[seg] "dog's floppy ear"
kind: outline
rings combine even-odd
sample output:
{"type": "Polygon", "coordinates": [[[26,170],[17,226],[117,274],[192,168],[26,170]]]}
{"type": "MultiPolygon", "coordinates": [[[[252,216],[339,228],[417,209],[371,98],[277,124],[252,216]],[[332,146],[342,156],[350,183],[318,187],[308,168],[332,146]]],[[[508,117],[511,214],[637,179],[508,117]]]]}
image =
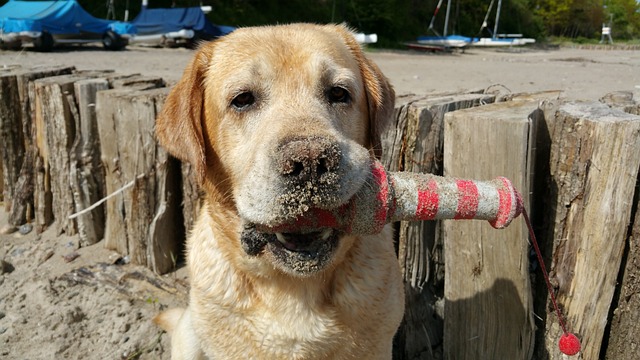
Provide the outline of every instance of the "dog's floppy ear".
{"type": "Polygon", "coordinates": [[[387,129],[390,124],[394,112],[395,100],[395,92],[392,86],[388,80],[383,74],[376,64],[363,56],[364,62],[362,66],[363,77],[367,94],[370,123],[370,131],[373,150],[376,157],[380,158],[382,153],[381,136],[387,129]]]}
{"type": "Polygon", "coordinates": [[[370,135],[372,148],[376,157],[380,158],[382,150],[381,143],[381,136],[391,122],[391,117],[393,116],[395,101],[395,91],[390,83],[375,63],[368,59],[364,54],[360,46],[355,39],[351,30],[342,24],[336,27],[359,64],[361,73],[364,83],[367,98],[370,124],[370,135]]]}
{"type": "Polygon", "coordinates": [[[191,62],[186,68],[180,81],[173,87],[166,100],[163,108],[156,121],[156,136],[161,145],[171,154],[181,160],[189,163],[194,167],[198,181],[202,184],[205,174],[206,162],[202,122],[204,94],[203,83],[209,62],[211,50],[208,46],[203,46],[198,51],[191,62]]]}

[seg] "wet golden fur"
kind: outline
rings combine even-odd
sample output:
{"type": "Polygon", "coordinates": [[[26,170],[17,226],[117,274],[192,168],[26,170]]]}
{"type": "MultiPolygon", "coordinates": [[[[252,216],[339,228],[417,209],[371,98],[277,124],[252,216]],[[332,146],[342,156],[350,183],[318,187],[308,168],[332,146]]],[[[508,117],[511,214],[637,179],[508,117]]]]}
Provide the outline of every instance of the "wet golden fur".
{"type": "Polygon", "coordinates": [[[376,66],[366,58],[348,29],[342,26],[293,25],[240,29],[220,40],[205,44],[200,48],[178,84],[172,89],[157,123],[157,138],[172,155],[192,164],[204,190],[204,206],[187,242],[187,264],[191,281],[190,302],[187,309],[173,309],[158,315],[156,322],[172,334],[172,359],[390,359],[393,336],[402,318],[404,309],[403,287],[389,227],[375,236],[340,235],[339,244],[327,265],[317,272],[301,274],[277,263],[268,250],[252,257],[243,250],[240,237],[247,219],[256,222],[269,218],[269,213],[280,210],[271,200],[281,188],[272,184],[279,182],[270,160],[278,150],[277,143],[291,136],[322,136],[335,140],[340,147],[348,172],[343,173],[339,201],[346,201],[356,191],[368,157],[379,153],[379,132],[392,114],[394,94],[387,80],[376,66]],[[349,91],[352,101],[333,105],[326,102],[326,88],[338,84],[349,91]],[[251,90],[257,101],[246,111],[229,106],[238,94],[251,90]]]}

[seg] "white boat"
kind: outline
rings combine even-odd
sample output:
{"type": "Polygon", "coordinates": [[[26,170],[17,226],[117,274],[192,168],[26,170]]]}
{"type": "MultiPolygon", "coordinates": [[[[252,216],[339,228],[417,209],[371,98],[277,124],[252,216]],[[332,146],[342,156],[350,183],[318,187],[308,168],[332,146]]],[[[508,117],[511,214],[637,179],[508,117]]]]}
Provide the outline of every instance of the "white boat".
{"type": "Polygon", "coordinates": [[[416,43],[423,45],[440,46],[448,48],[461,48],[465,47],[470,44],[472,40],[471,38],[458,35],[450,35],[446,36],[418,36],[416,43]]]}
{"type": "Polygon", "coordinates": [[[482,38],[475,38],[471,41],[470,45],[476,47],[495,47],[516,46],[520,46],[535,43],[535,39],[530,38],[514,37],[501,37],[489,38],[486,37],[482,38]]]}
{"type": "Polygon", "coordinates": [[[431,31],[437,35],[433,36],[420,36],[416,39],[417,45],[422,45],[446,48],[464,48],[471,42],[471,38],[459,35],[447,35],[451,3],[451,0],[448,0],[444,27],[442,36],[434,29],[434,22],[442,4],[443,0],[439,0],[429,25],[428,31],[431,31]]]}
{"type": "MultiPolygon", "coordinates": [[[[486,47],[520,46],[535,43],[535,39],[531,38],[523,38],[521,34],[503,34],[499,35],[497,34],[501,9],[502,0],[498,0],[498,4],[496,12],[495,21],[493,32],[491,32],[492,37],[474,38],[470,46],[486,47]]],[[[487,25],[487,21],[493,6],[494,0],[491,1],[479,32],[480,34],[484,29],[488,29],[487,25]]]]}
{"type": "Polygon", "coordinates": [[[451,4],[451,0],[448,0],[443,35],[438,34],[433,26],[435,18],[439,11],[442,4],[443,0],[439,0],[431,20],[428,30],[434,32],[437,36],[419,36],[416,41],[418,45],[437,46],[445,48],[464,48],[468,46],[481,47],[493,47],[520,46],[535,43],[535,39],[529,38],[523,38],[521,34],[506,34],[497,35],[502,0],[498,0],[498,4],[496,14],[493,32],[487,28],[487,21],[493,6],[495,0],[492,0],[489,6],[479,33],[486,29],[491,33],[492,37],[468,37],[457,35],[447,35],[449,15],[449,11],[451,4]]]}

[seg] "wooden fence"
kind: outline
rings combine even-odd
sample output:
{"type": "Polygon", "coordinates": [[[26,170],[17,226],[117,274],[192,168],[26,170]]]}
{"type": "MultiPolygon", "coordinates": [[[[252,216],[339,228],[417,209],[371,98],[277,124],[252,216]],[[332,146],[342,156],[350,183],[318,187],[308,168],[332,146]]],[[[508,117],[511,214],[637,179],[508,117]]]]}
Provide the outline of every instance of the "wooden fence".
{"type": "MultiPolygon", "coordinates": [[[[383,162],[390,171],[428,172],[448,176],[488,179],[501,175],[509,177],[523,193],[570,331],[578,333],[583,343],[582,359],[640,359],[640,220],[637,182],[640,165],[640,106],[629,93],[608,94],[599,102],[564,101],[557,92],[515,95],[483,91],[398,97],[392,125],[383,138],[383,162]]],[[[79,235],[83,247],[103,240],[103,245],[161,274],[173,269],[187,230],[191,227],[199,205],[199,193],[191,177],[191,168],[170,157],[154,140],[153,127],[168,91],[162,79],[105,72],[81,72],[65,66],[36,69],[0,69],[1,194],[10,224],[0,224],[8,232],[27,222],[40,232],[53,225],[58,234],[79,235]]],[[[405,276],[407,312],[395,340],[394,359],[562,359],[556,345],[561,331],[530,249],[525,223],[517,218],[508,229],[498,231],[479,221],[408,222],[397,224],[399,262],[405,276]]]]}

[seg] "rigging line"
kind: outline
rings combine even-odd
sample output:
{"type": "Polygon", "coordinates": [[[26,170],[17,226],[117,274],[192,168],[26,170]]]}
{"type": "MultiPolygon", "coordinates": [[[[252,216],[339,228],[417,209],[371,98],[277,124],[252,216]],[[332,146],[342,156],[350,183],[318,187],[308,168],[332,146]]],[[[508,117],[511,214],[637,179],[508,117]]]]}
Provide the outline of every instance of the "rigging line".
{"type": "Polygon", "coordinates": [[[490,4],[487,11],[478,33],[478,37],[480,37],[482,32],[484,28],[487,28],[487,24],[488,18],[490,14],[495,0],[491,0],[490,4]]]}

